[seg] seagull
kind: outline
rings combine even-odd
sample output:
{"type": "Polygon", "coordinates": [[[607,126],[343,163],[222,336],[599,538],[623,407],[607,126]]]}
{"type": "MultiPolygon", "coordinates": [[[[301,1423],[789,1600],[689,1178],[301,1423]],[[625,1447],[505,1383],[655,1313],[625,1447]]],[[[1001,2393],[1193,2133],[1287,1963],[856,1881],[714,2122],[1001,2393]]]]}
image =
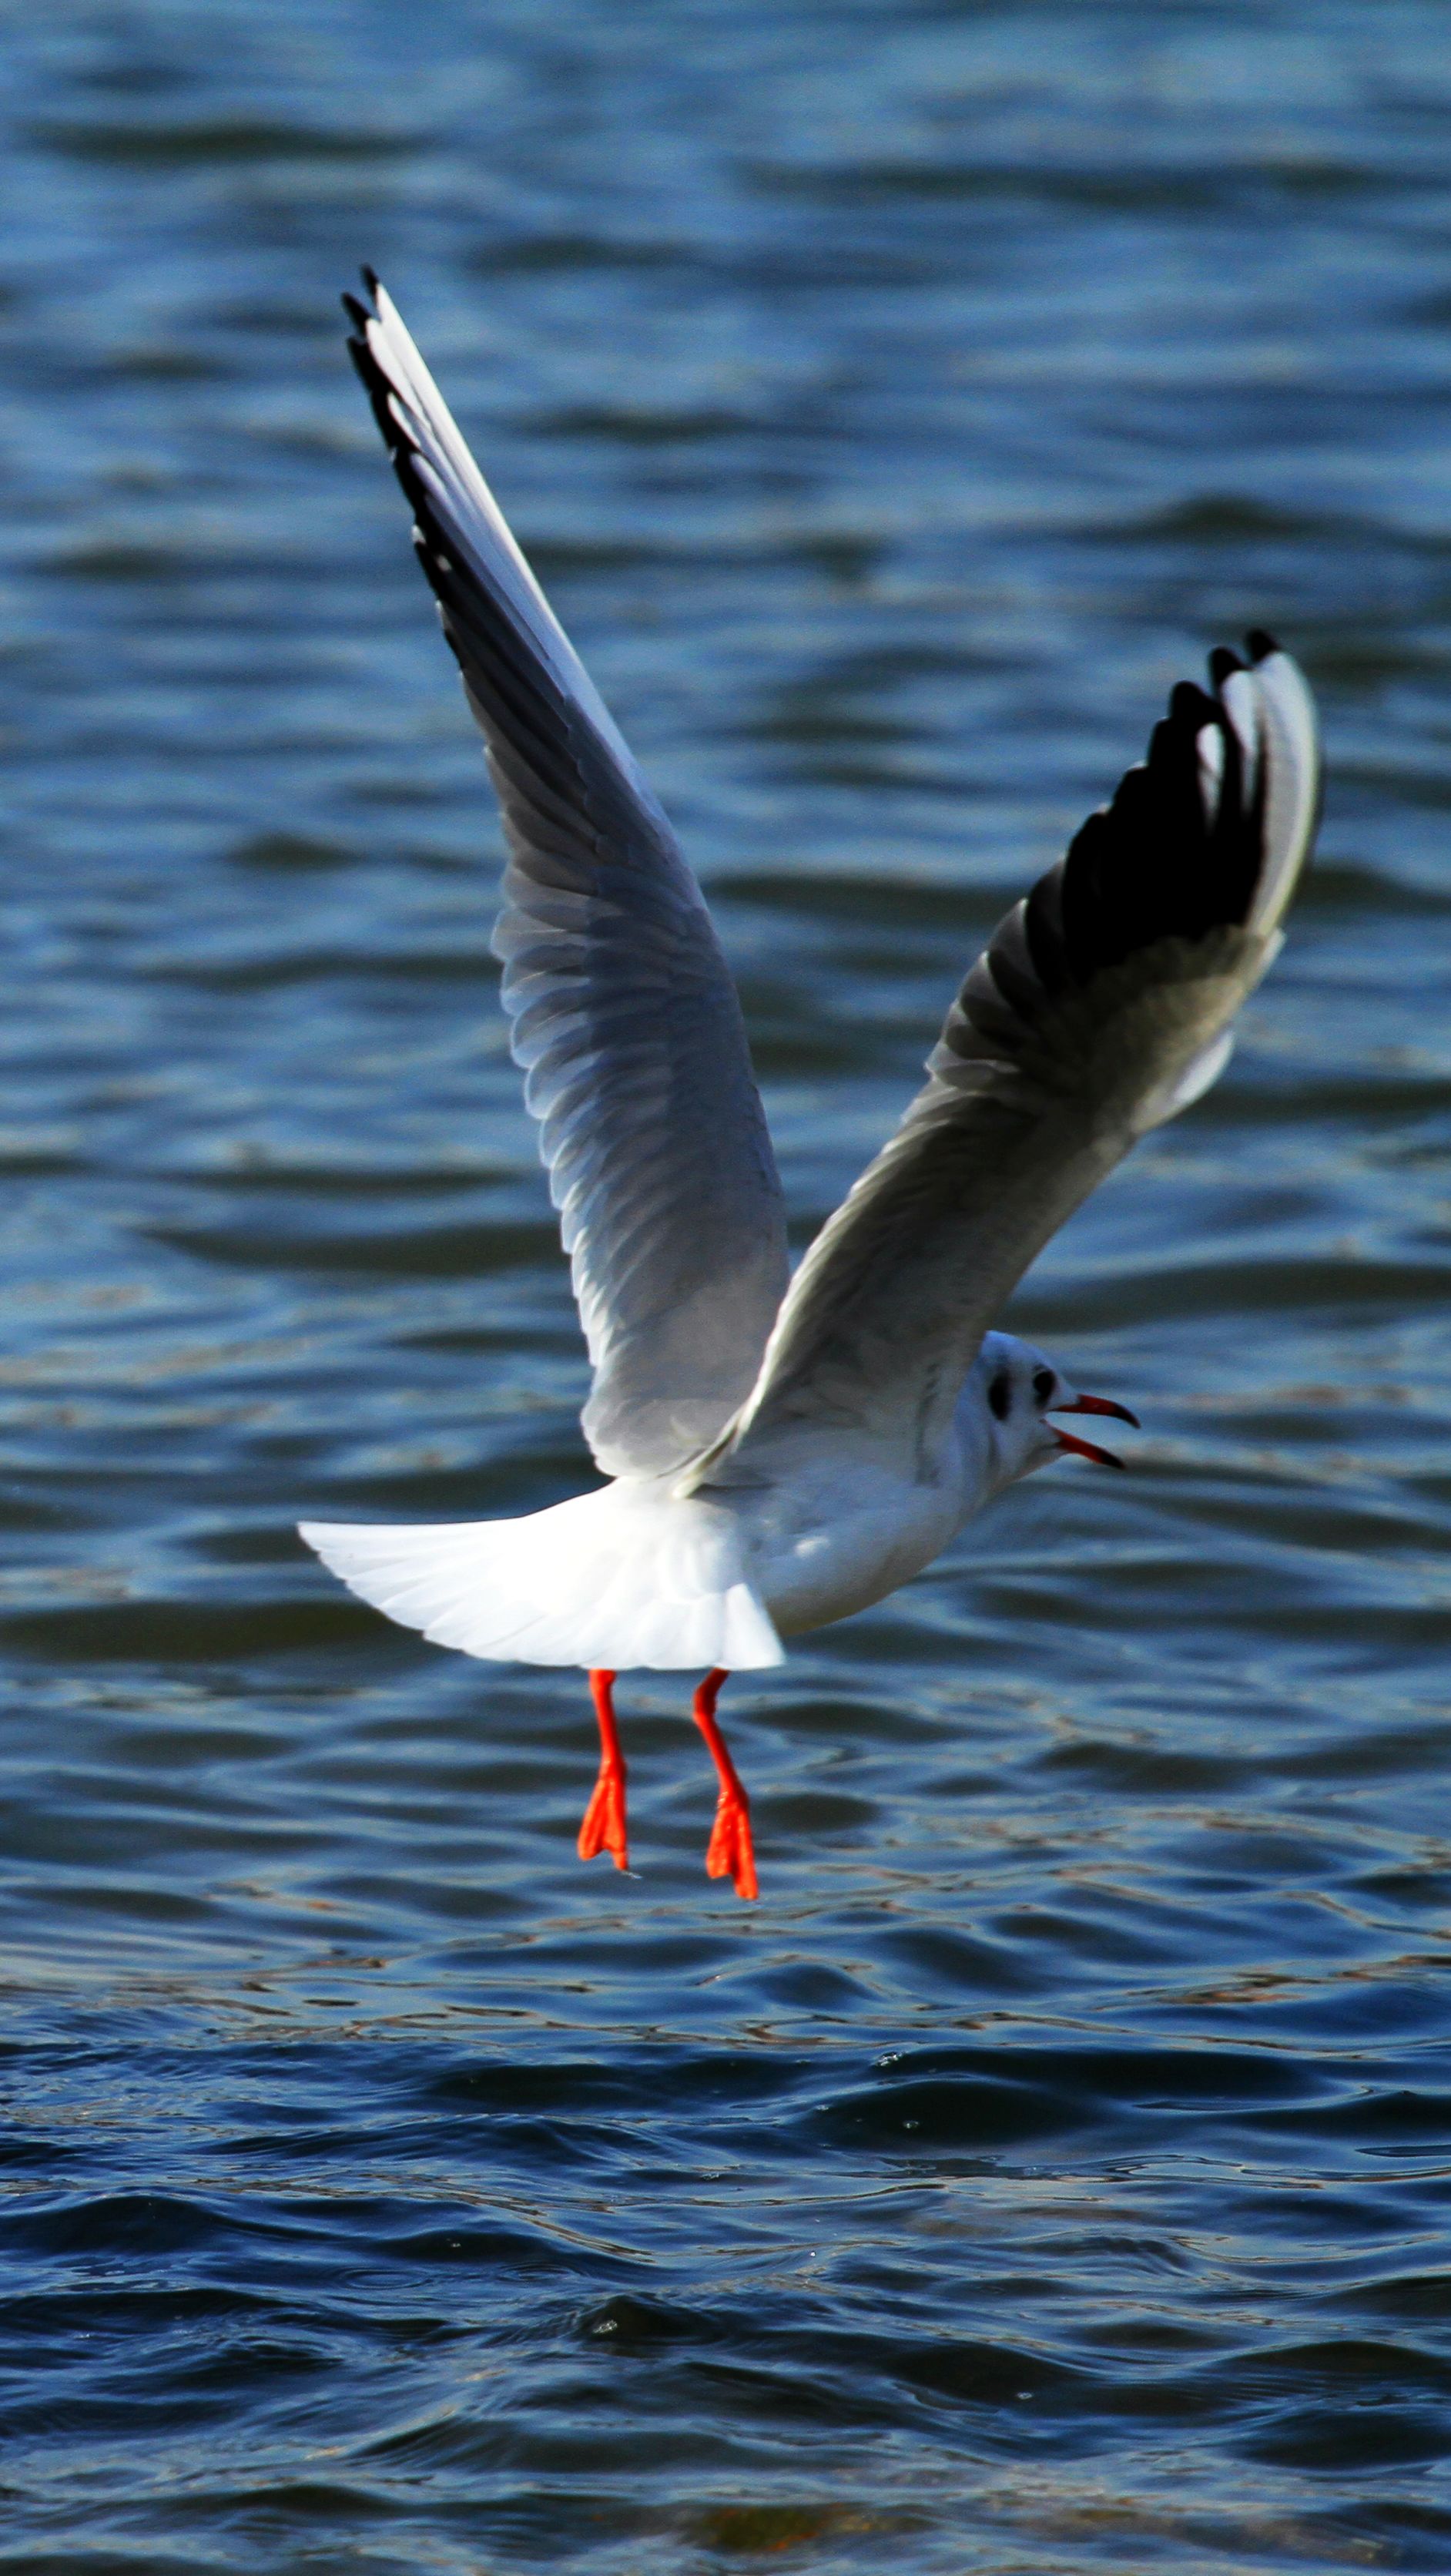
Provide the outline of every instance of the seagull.
{"type": "Polygon", "coordinates": [[[1294,661],[1263,631],[1209,655],[1209,689],[1179,683],[1140,763],[1000,925],[964,980],[902,1121],[789,1275],[783,1199],[736,992],[703,897],[659,805],[552,612],[390,297],[365,268],[366,301],[347,296],[351,351],[414,519],[413,540],[485,745],[509,852],[493,946],[593,1371],[582,1425],[604,1484],[528,1517],[418,1527],[302,1522],[305,1541],[366,1602],[437,1643],[479,1658],[585,1669],[598,1724],[601,1762],[577,1847],[628,1868],[626,1773],[612,1694],[620,1671],[705,1669],[692,1706],[720,1784],[706,1867],[748,1900],[758,1895],[749,1803],[715,1716],[728,1675],[781,1663],[784,1640],[855,1613],[913,1579],[1006,1487],[1068,1453],[1111,1467],[1123,1462],[1054,1417],[1136,1418],[1122,1403],[1076,1390],[1051,1357],[993,1324],[1009,1292],[1051,1236],[1141,1136],[1199,1099],[1226,1066],[1238,1010],[1274,959],[1317,823],[1319,766],[1314,702],[1294,661]]]}

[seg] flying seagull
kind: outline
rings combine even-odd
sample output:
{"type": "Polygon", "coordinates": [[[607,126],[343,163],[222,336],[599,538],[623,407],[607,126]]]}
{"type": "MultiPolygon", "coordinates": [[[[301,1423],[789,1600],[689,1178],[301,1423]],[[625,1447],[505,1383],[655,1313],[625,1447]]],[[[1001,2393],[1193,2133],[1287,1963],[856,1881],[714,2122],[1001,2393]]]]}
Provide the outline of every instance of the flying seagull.
{"type": "Polygon", "coordinates": [[[1209,690],[1180,683],[1141,763],[1003,922],[965,979],[901,1123],[789,1276],[782,1195],[734,987],[702,895],[661,809],[554,616],[390,297],[366,270],[367,303],[348,296],[352,353],[414,519],[414,542],[483,737],[510,851],[494,947],[593,1370],[583,1427],[605,1484],[525,1519],[425,1526],[301,1525],[303,1538],[358,1595],[435,1642],[481,1658],[586,1668],[601,1738],[601,1765],[577,1846],[627,1867],[626,1776],[611,1693],[623,1668],[706,1669],[692,1705],[720,1782],[706,1869],[757,1895],[748,1801],[715,1718],[728,1673],[780,1663],[784,1639],[851,1614],[912,1579],[1000,1491],[1064,1453],[1122,1463],[1053,1417],[1133,1414],[1073,1387],[1050,1357],[992,1325],[1008,1294],[1048,1239],[1140,1136],[1199,1098],[1225,1067],[1238,1009],[1272,962],[1317,822],[1318,760],[1314,706],[1296,663],[1264,632],[1209,655],[1209,690]]]}

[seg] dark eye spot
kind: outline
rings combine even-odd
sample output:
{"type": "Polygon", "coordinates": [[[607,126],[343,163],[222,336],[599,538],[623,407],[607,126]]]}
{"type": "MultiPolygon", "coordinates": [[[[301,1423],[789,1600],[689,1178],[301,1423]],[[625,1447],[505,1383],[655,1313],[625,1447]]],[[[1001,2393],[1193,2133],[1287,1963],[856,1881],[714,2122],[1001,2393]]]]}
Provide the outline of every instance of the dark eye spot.
{"type": "Polygon", "coordinates": [[[1033,1390],[1039,1405],[1045,1405],[1054,1390],[1055,1382],[1054,1374],[1050,1369],[1044,1368],[1035,1373],[1033,1380],[1033,1390]]]}
{"type": "Polygon", "coordinates": [[[1006,1420],[1011,1406],[1012,1394],[1011,1379],[1007,1371],[1000,1371],[991,1380],[988,1391],[988,1402],[993,1415],[1000,1421],[1006,1420]]]}

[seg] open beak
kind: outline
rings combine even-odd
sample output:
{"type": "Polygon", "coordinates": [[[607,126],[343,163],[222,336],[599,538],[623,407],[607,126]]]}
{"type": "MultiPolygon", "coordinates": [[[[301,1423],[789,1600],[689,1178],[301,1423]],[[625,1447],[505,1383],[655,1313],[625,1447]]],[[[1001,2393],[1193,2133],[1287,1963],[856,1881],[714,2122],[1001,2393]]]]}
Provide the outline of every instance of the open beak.
{"type": "MultiPolygon", "coordinates": [[[[1141,1426],[1131,1411],[1115,1401],[1090,1395],[1079,1395],[1074,1401],[1050,1408],[1056,1412],[1094,1414],[1116,1418],[1137,1429],[1141,1426]]],[[[1082,1456],[1097,1463],[1123,1470],[1125,1462],[1111,1451],[1057,1428],[1056,1424],[1050,1425],[1061,1450],[1082,1456]]]]}

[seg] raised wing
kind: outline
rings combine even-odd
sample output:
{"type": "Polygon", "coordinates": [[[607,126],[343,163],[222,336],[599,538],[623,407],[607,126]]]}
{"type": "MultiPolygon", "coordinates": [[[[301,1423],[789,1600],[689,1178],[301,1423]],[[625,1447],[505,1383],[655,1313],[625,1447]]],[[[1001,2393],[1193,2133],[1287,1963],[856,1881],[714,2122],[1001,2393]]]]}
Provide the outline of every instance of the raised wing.
{"type": "Polygon", "coordinates": [[[485,741],[510,853],[494,947],[504,964],[502,993],[550,1181],[595,1376],[583,1423],[598,1463],[607,1474],[655,1475],[676,1468],[718,1432],[750,1390],[788,1278],[782,1198],[736,994],[702,896],[664,817],[542,594],[395,307],[371,272],[364,272],[372,306],[344,299],[356,331],[349,344],[415,519],[414,540],[485,741]]]}
{"type": "Polygon", "coordinates": [[[1056,867],[1008,914],[966,979],[928,1066],[929,1078],[894,1135],[820,1234],[795,1277],[743,1416],[692,1481],[741,1473],[782,1424],[810,1421],[866,1433],[896,1449],[907,1470],[934,1454],[983,1333],[1038,1250],[1137,1139],[1206,1091],[1228,1060],[1235,1014],[1282,944],[1279,925],[1312,844],[1319,796],[1314,705],[1297,666],[1263,633],[1249,638],[1250,667],[1223,649],[1210,658],[1213,695],[1181,683],[1142,763],[1127,772],[1110,806],[1092,815],[1056,867]]]}

